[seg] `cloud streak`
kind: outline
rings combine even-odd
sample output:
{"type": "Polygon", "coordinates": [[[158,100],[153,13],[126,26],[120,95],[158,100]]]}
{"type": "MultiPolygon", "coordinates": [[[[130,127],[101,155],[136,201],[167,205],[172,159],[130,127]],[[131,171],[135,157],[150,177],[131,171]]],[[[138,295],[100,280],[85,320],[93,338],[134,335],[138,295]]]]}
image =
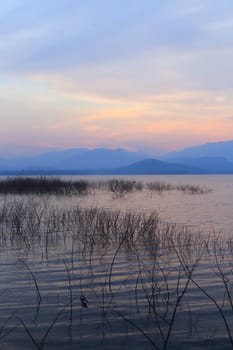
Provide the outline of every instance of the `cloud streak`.
{"type": "Polygon", "coordinates": [[[210,0],[176,0],[172,1],[150,0],[141,1],[85,0],[66,0],[32,2],[28,0],[10,0],[1,6],[0,15],[1,22],[0,33],[0,54],[2,58],[0,62],[0,102],[3,117],[0,121],[0,146],[4,147],[14,139],[17,144],[24,141],[35,146],[43,144],[53,147],[99,146],[103,145],[148,148],[152,149],[163,148],[176,148],[207,141],[223,140],[231,137],[232,124],[233,90],[233,73],[232,69],[233,51],[233,5],[231,0],[214,1],[210,0]]]}

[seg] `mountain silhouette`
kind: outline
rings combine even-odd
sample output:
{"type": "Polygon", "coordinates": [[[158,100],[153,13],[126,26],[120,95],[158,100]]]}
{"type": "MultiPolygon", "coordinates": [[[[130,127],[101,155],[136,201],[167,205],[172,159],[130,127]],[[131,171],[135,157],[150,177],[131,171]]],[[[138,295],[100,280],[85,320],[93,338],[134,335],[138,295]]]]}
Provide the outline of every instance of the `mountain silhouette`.
{"type": "Polygon", "coordinates": [[[136,162],[128,166],[120,168],[121,169],[116,169],[115,173],[118,174],[135,174],[137,175],[142,174],[140,175],[147,174],[187,174],[199,172],[197,170],[192,167],[180,164],[169,163],[156,159],[149,158],[138,162],[136,162]]]}
{"type": "Polygon", "coordinates": [[[163,157],[164,160],[169,161],[172,159],[175,161],[189,158],[193,158],[214,157],[222,157],[231,162],[233,162],[233,140],[228,140],[230,141],[214,142],[208,143],[192,147],[182,149],[182,150],[174,152],[169,153],[163,157]]]}
{"type": "Polygon", "coordinates": [[[190,158],[181,158],[177,157],[170,160],[170,163],[181,163],[186,166],[193,167],[198,171],[201,173],[216,174],[224,174],[222,173],[228,174],[233,173],[233,163],[229,161],[223,157],[212,157],[190,158]]]}
{"type": "Polygon", "coordinates": [[[196,174],[233,174],[233,141],[225,141],[223,142],[216,142],[188,148],[182,150],[170,153],[160,159],[155,158],[150,155],[140,152],[131,152],[120,148],[116,149],[96,148],[98,149],[77,148],[59,151],[48,152],[32,157],[17,157],[13,159],[0,158],[0,172],[2,175],[7,174],[27,174],[31,175],[36,174],[77,174],[82,175],[107,174],[111,175],[116,174],[196,174]]]}
{"type": "Polygon", "coordinates": [[[44,170],[52,171],[57,169],[61,170],[82,169],[114,168],[128,165],[134,162],[142,159],[148,156],[147,154],[136,152],[132,152],[122,149],[109,149],[101,148],[95,149],[78,148],[74,149],[70,149],[66,150],[49,152],[31,157],[19,157],[12,159],[8,159],[0,158],[0,170],[8,170],[12,171],[27,170],[25,171],[37,170],[46,171],[44,170]]]}

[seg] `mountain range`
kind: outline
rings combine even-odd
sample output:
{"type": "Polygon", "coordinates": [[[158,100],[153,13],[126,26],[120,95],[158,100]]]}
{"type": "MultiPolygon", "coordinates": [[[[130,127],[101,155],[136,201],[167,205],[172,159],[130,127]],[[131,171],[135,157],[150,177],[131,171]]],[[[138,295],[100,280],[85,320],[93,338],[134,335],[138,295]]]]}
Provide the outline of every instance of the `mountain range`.
{"type": "Polygon", "coordinates": [[[81,148],[77,148],[59,151],[48,152],[29,157],[17,157],[10,159],[4,157],[0,158],[0,174],[4,175],[9,174],[78,174],[82,175],[87,174],[180,174],[233,174],[233,141],[220,142],[210,143],[188,148],[167,154],[162,157],[155,157],[151,154],[140,152],[132,152],[122,149],[114,149],[114,150],[102,148],[93,149],[81,148]]]}
{"type": "Polygon", "coordinates": [[[170,161],[171,159],[175,160],[179,159],[180,160],[186,158],[192,158],[213,157],[222,157],[231,162],[233,162],[233,140],[229,140],[231,141],[213,142],[204,144],[196,146],[183,149],[179,151],[169,153],[163,157],[165,159],[170,161]]]}

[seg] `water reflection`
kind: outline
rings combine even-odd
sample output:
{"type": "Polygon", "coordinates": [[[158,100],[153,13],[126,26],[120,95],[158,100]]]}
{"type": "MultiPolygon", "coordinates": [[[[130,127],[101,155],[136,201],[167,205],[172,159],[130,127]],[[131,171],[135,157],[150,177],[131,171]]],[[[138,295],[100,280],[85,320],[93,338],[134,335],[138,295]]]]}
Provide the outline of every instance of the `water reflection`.
{"type": "MultiPolygon", "coordinates": [[[[161,195],[148,191],[142,191],[128,194],[122,198],[113,199],[112,194],[106,191],[95,191],[87,196],[59,197],[17,197],[9,196],[2,201],[0,229],[1,234],[0,327],[0,347],[4,349],[120,349],[125,349],[206,348],[226,349],[232,346],[232,325],[233,319],[232,296],[232,238],[227,235],[201,230],[211,223],[210,214],[215,212],[214,220],[228,232],[232,218],[227,218],[231,208],[229,190],[232,178],[223,181],[212,183],[213,191],[205,195],[192,196],[178,192],[167,192],[161,195]],[[166,224],[164,220],[197,225],[198,231],[177,224],[166,224]],[[226,208],[226,212],[219,224],[218,219],[226,208]]],[[[173,181],[189,182],[179,178],[173,181]]],[[[201,182],[199,177],[194,181],[201,182]]]]}

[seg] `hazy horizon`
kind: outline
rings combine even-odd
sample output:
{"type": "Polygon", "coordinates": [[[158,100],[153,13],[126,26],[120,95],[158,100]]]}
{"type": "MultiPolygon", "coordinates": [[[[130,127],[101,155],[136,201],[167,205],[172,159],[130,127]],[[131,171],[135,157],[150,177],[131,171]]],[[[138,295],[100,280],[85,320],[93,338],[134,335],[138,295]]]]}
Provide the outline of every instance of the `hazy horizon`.
{"type": "Polygon", "coordinates": [[[233,3],[229,0],[218,1],[208,0],[175,0],[171,2],[155,0],[135,1],[88,0],[84,2],[77,0],[44,1],[34,2],[27,0],[10,0],[2,5],[0,11],[1,22],[0,103],[1,108],[0,133],[0,154],[8,156],[30,155],[50,150],[85,147],[90,148],[122,148],[130,150],[149,152],[157,155],[201,144],[232,139],[233,121],[233,74],[232,70],[233,50],[233,3]]]}
{"type": "Polygon", "coordinates": [[[150,158],[167,159],[168,156],[176,157],[176,154],[180,155],[184,157],[204,157],[209,155],[211,157],[223,157],[227,159],[233,160],[232,155],[233,140],[225,140],[227,141],[211,142],[197,145],[193,145],[186,147],[170,151],[164,151],[164,152],[156,150],[129,149],[122,147],[81,147],[59,148],[52,148],[34,147],[26,146],[20,147],[16,145],[11,145],[11,147],[0,148],[0,159],[7,159],[11,160],[23,158],[33,158],[41,155],[42,156],[51,153],[51,154],[56,153],[61,155],[66,151],[68,152],[63,154],[67,156],[72,155],[72,150],[74,150],[77,157],[76,149],[77,150],[96,151],[100,151],[99,156],[103,150],[110,151],[118,151],[120,150],[128,152],[128,154],[142,155],[141,159],[146,158],[150,158]]]}
{"type": "MultiPolygon", "coordinates": [[[[157,157],[162,157],[174,152],[180,152],[184,150],[206,145],[208,144],[212,144],[215,142],[209,142],[204,144],[192,145],[174,150],[167,150],[161,151],[163,150],[137,149],[133,149],[125,147],[102,147],[101,145],[97,147],[74,147],[58,148],[60,147],[54,148],[38,147],[13,145],[8,145],[0,148],[0,158],[6,158],[11,159],[19,157],[33,157],[39,155],[45,154],[51,152],[59,152],[68,151],[74,149],[85,149],[89,150],[102,149],[113,150],[122,149],[131,153],[143,153],[148,156],[157,157]]],[[[228,140],[224,141],[219,141],[219,144],[231,141],[233,142],[233,140],[228,140]]]]}

